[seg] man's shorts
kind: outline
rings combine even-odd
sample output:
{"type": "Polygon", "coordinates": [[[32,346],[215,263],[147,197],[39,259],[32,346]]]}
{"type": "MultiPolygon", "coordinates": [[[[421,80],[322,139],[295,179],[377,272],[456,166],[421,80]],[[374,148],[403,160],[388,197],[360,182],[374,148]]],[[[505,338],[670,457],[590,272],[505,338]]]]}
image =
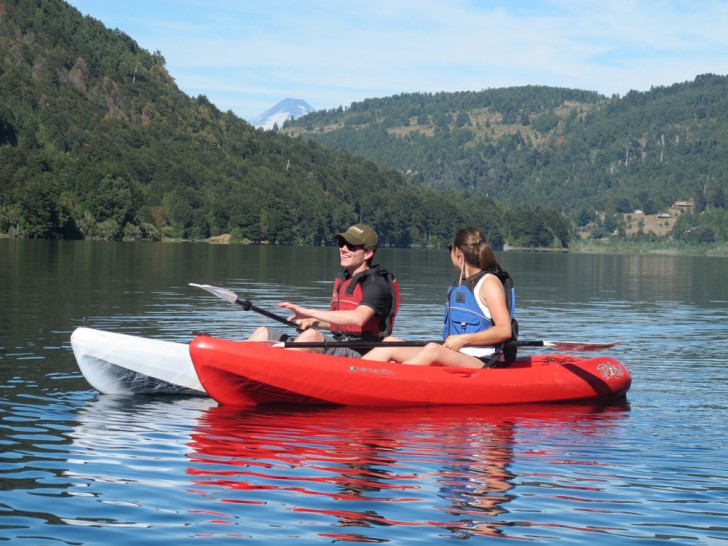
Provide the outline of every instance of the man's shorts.
{"type": "MultiPolygon", "coordinates": [[[[354,349],[346,347],[328,347],[324,349],[323,354],[349,358],[361,358],[362,354],[354,349]]],[[[268,340],[271,341],[283,342],[290,341],[295,341],[294,337],[274,328],[267,328],[268,332],[268,340]]],[[[330,336],[324,336],[327,342],[336,342],[336,339],[330,336]]]]}

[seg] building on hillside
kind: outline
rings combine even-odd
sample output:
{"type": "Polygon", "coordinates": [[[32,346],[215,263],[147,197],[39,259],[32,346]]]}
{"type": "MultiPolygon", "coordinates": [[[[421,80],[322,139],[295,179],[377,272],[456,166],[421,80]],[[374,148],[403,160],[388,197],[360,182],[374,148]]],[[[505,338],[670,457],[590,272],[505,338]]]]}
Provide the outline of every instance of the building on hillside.
{"type": "Polygon", "coordinates": [[[694,203],[695,204],[693,200],[687,200],[685,201],[677,201],[673,204],[673,208],[689,208],[694,207],[694,203]]]}

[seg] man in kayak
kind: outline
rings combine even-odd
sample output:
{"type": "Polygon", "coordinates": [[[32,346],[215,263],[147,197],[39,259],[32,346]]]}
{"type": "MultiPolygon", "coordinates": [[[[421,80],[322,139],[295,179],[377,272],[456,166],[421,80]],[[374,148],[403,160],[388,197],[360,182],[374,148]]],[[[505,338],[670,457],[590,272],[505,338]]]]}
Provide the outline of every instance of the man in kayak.
{"type": "MultiPolygon", "coordinates": [[[[335,279],[330,309],[326,310],[312,309],[288,302],[278,303],[280,307],[288,309],[294,313],[290,320],[296,323],[303,332],[293,341],[300,342],[322,342],[327,339],[337,341],[367,340],[378,341],[391,334],[399,303],[399,291],[394,276],[380,265],[371,265],[378,243],[378,236],[372,228],[365,224],[357,224],[350,227],[344,232],[335,235],[339,248],[340,264],[344,271],[335,279]],[[330,335],[326,338],[319,329],[329,329],[330,335]]],[[[286,341],[291,337],[273,328],[259,327],[248,340],[258,341],[265,340],[286,341]]],[[[323,352],[340,356],[359,357],[365,351],[339,347],[328,347],[323,352]]]]}
{"type": "MultiPolygon", "coordinates": [[[[481,229],[470,227],[459,230],[449,248],[451,262],[460,272],[459,279],[448,292],[443,333],[443,343],[429,343],[423,347],[377,347],[362,357],[368,360],[401,362],[405,364],[454,366],[476,368],[506,365],[516,356],[504,344],[517,336],[517,325],[512,315],[515,298],[510,277],[500,266],[481,229]]],[[[403,341],[397,338],[388,338],[384,341],[403,341]]]]}

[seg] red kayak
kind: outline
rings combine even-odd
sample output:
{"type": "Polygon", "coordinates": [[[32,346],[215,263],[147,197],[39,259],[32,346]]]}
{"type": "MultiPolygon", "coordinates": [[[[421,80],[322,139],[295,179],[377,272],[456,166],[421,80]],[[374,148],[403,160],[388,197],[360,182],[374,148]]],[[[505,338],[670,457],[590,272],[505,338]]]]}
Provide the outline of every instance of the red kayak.
{"type": "Polygon", "coordinates": [[[209,395],[221,404],[246,405],[274,404],[381,406],[478,404],[493,405],[606,400],[623,396],[631,385],[631,375],[628,369],[616,359],[604,356],[585,358],[559,354],[548,354],[520,357],[507,368],[472,369],[435,366],[423,367],[346,358],[274,347],[267,343],[228,340],[200,335],[190,343],[190,355],[201,383],[209,395]]]}

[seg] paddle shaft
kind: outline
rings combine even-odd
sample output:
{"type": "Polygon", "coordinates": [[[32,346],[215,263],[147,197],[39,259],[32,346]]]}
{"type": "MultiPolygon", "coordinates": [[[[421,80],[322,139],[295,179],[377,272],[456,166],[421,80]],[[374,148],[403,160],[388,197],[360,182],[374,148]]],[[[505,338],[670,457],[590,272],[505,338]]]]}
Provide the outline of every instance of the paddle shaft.
{"type": "Polygon", "coordinates": [[[256,306],[248,300],[244,300],[236,299],[235,303],[243,307],[245,311],[252,310],[262,315],[292,327],[296,328],[299,332],[303,330],[294,322],[290,321],[284,317],[261,308],[256,306]]]}
{"type": "MultiPolygon", "coordinates": [[[[342,341],[333,340],[318,342],[301,342],[291,341],[281,342],[279,346],[289,348],[339,348],[370,349],[380,347],[422,347],[430,343],[442,344],[443,340],[399,341],[377,341],[373,340],[351,341],[342,341]]],[[[577,352],[587,352],[605,349],[612,347],[620,342],[592,343],[561,341],[531,340],[519,340],[505,344],[510,346],[523,347],[552,347],[559,350],[577,352]]]]}

